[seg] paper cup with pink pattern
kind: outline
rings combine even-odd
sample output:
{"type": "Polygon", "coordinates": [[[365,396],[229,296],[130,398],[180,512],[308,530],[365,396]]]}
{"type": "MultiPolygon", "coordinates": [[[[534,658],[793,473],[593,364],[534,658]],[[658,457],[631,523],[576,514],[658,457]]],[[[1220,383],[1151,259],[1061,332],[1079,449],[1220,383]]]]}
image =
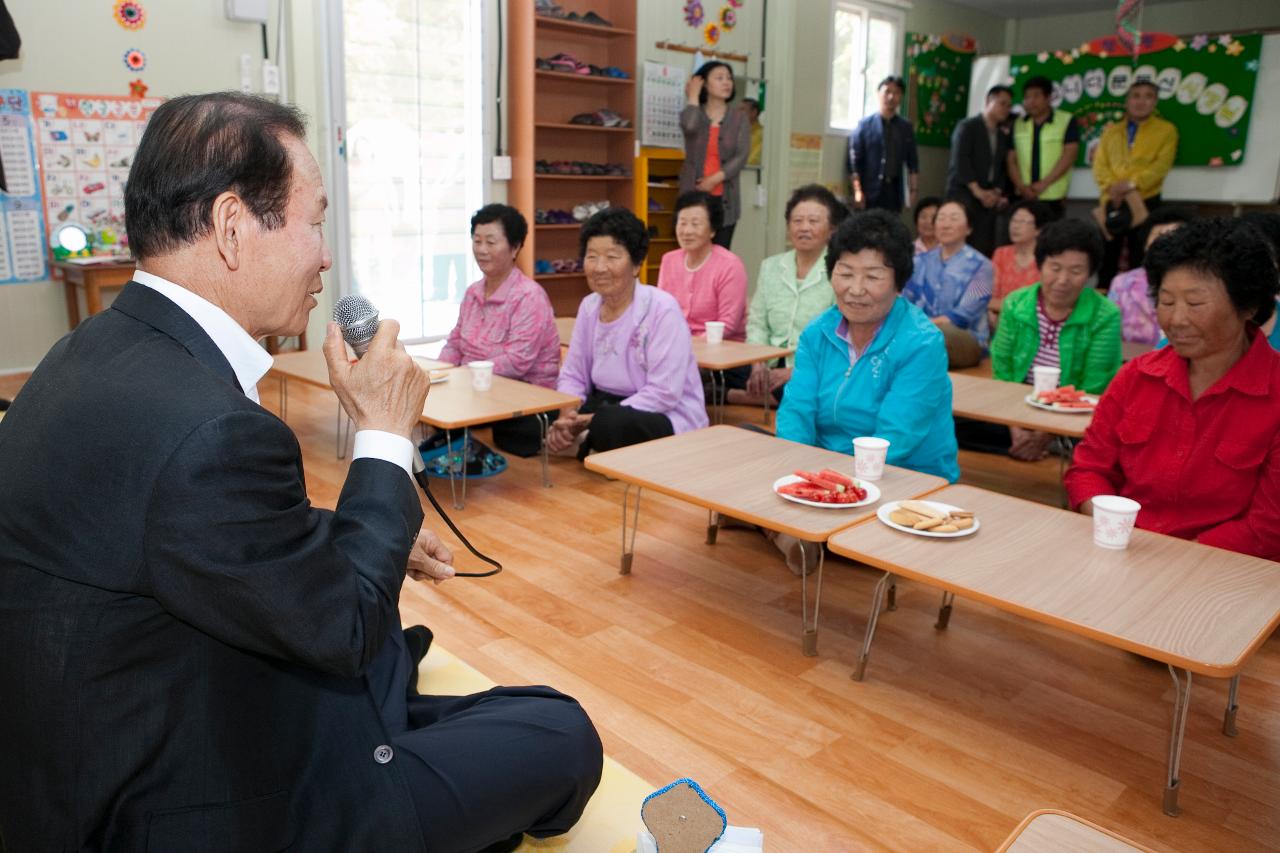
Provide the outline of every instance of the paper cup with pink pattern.
{"type": "Polygon", "coordinates": [[[1127,549],[1141,506],[1137,501],[1117,495],[1099,495],[1092,498],[1095,545],[1108,549],[1121,550],[1127,549]]]}

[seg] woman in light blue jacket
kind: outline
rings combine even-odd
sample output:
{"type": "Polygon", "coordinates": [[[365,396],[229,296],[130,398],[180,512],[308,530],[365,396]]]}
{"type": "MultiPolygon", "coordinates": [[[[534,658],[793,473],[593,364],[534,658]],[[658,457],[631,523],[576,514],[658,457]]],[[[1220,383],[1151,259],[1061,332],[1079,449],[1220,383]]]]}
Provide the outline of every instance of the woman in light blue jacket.
{"type": "Polygon", "coordinates": [[[813,320],[800,337],[794,372],[778,413],[777,434],[782,438],[851,454],[853,437],[874,436],[889,440],[888,463],[957,481],[959,474],[946,348],[940,331],[921,310],[899,295],[912,273],[913,259],[911,235],[899,219],[881,211],[869,211],[848,219],[831,239],[825,260],[837,303],[813,320]]]}

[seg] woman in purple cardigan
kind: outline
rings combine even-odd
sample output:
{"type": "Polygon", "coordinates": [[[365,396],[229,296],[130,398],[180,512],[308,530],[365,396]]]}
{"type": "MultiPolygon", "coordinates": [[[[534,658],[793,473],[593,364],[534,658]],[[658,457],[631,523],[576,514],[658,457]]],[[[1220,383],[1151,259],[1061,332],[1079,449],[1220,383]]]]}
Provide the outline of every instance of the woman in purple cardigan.
{"type": "Polygon", "coordinates": [[[591,293],[583,299],[578,312],[569,349],[557,383],[558,390],[583,398],[582,406],[563,409],[546,437],[549,451],[562,454],[576,446],[579,459],[591,451],[604,451],[708,426],[701,380],[692,350],[690,332],[677,300],[663,291],[639,283],[636,275],[649,247],[646,226],[627,209],[611,207],[597,213],[585,222],[580,234],[580,252],[591,293]]]}

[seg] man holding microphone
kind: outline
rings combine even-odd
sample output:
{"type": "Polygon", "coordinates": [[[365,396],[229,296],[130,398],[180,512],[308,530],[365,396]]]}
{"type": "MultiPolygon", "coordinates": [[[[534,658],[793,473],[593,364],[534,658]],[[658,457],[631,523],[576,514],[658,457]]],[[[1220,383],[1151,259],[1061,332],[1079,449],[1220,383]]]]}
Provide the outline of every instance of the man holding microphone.
{"type": "Polygon", "coordinates": [[[553,835],[570,829],[598,783],[602,758],[598,736],[577,702],[546,687],[500,688],[469,697],[418,697],[415,665],[399,624],[398,599],[404,577],[440,581],[453,575],[449,550],[427,529],[411,475],[412,434],[429,382],[396,340],[398,324],[384,321],[361,362],[349,364],[338,328],[331,324],[324,348],[333,387],[357,429],[352,463],[335,511],[317,510],[308,502],[298,441],[286,425],[258,404],[257,383],[272,365],[257,338],[301,333],[332,260],[322,234],[326,199],[318,165],[305,146],[303,118],[295,109],[245,95],[226,93],[173,99],[156,110],[138,150],[126,190],[126,216],[138,271],[113,304],[54,345],[0,424],[0,753],[0,838],[10,850],[77,849],[218,851],[301,850],[510,850],[524,833],[553,835]]]}

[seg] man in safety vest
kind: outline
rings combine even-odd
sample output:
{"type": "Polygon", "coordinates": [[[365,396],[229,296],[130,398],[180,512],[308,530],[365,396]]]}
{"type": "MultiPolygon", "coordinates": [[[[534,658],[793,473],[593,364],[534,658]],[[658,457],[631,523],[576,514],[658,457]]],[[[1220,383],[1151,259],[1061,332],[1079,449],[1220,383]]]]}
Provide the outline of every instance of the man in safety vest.
{"type": "Polygon", "coordinates": [[[1061,109],[1055,110],[1051,104],[1052,83],[1047,77],[1037,76],[1026,81],[1023,87],[1023,116],[1014,121],[1013,146],[1007,157],[1007,170],[1016,194],[1022,198],[1039,200],[1047,205],[1055,219],[1065,215],[1065,199],[1070,179],[1070,171],[1078,154],[1080,135],[1078,125],[1073,115],[1061,109]]]}

